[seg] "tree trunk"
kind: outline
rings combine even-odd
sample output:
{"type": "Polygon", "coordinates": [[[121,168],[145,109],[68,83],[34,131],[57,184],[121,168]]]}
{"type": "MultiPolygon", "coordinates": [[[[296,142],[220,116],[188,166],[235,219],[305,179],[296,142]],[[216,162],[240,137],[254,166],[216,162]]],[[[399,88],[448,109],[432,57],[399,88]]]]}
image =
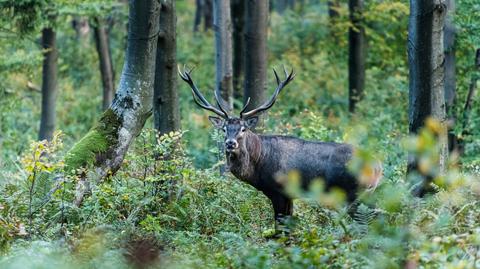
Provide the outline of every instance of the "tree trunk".
{"type": "MultiPolygon", "coordinates": [[[[409,129],[411,134],[417,134],[424,125],[425,121],[428,117],[432,117],[444,124],[446,119],[444,87],[444,79],[445,75],[444,68],[443,30],[446,13],[446,9],[445,0],[410,0],[410,15],[408,35],[408,53],[410,78],[409,91],[409,129]]],[[[423,178],[423,183],[417,191],[417,195],[422,196],[429,191],[429,185],[435,175],[424,175],[418,170],[417,159],[409,157],[408,172],[418,172],[423,178]]],[[[439,162],[440,172],[444,171],[446,164],[448,152],[446,142],[446,134],[439,134],[440,151],[439,162]]]]}
{"type": "MultiPolygon", "coordinates": [[[[465,137],[469,134],[468,127],[469,120],[470,116],[470,112],[472,107],[474,97],[475,97],[477,82],[477,76],[474,74],[471,79],[467,96],[463,112],[462,129],[462,133],[461,137],[465,137]]],[[[476,69],[480,71],[480,48],[476,50],[476,56],[474,60],[474,64],[476,68],[476,69]]],[[[463,153],[464,149],[464,143],[463,139],[459,139],[458,144],[458,149],[461,154],[463,153]]]]}
{"type": "MultiPolygon", "coordinates": [[[[445,61],[445,98],[447,115],[449,115],[449,119],[451,122],[455,122],[455,116],[451,111],[454,106],[455,101],[456,97],[456,67],[455,44],[455,39],[456,31],[453,19],[455,11],[455,0],[446,0],[447,8],[447,16],[445,24],[444,35],[445,61]]],[[[450,152],[457,149],[457,137],[450,128],[448,135],[448,144],[450,152]]]]}
{"type": "Polygon", "coordinates": [[[243,0],[232,0],[231,7],[231,12],[233,27],[233,95],[235,100],[239,100],[243,97],[242,89],[244,63],[244,30],[245,16],[244,12],[245,8],[245,4],[243,0]]]}
{"type": "Polygon", "coordinates": [[[109,107],[112,102],[114,93],[114,74],[111,57],[109,46],[109,39],[107,31],[105,25],[101,19],[97,18],[95,20],[94,34],[97,52],[99,60],[99,65],[101,74],[103,90],[103,100],[102,105],[104,111],[109,107]]]}
{"type": "Polygon", "coordinates": [[[274,4],[274,7],[276,11],[280,14],[284,14],[282,13],[287,9],[288,1],[289,0],[276,0],[274,4]]]}
{"type": "Polygon", "coordinates": [[[153,115],[154,113],[154,126],[156,130],[163,134],[180,129],[180,120],[179,101],[177,89],[176,54],[176,23],[175,0],[164,0],[162,3],[160,21],[160,34],[157,44],[154,92],[153,115]]]}
{"type": "Polygon", "coordinates": [[[215,37],[216,59],[216,85],[215,89],[226,102],[226,107],[229,111],[233,111],[233,89],[232,76],[233,72],[232,67],[232,28],[230,6],[230,0],[214,0],[214,17],[215,37]]]}
{"type": "Polygon", "coordinates": [[[355,110],[355,107],[358,101],[360,101],[363,96],[365,77],[365,65],[366,51],[365,32],[362,22],[363,0],[349,0],[349,6],[350,20],[352,25],[349,29],[349,110],[352,114],[355,110]]]}
{"type": "Polygon", "coordinates": [[[42,93],[41,114],[41,118],[39,134],[39,140],[43,140],[45,139],[50,141],[53,135],[55,129],[56,113],[57,83],[57,66],[58,52],[56,46],[56,32],[51,28],[44,28],[42,31],[42,37],[41,41],[44,52],[42,75],[42,93]]]}
{"type": "Polygon", "coordinates": [[[129,5],[128,39],[124,65],[116,94],[112,104],[105,112],[93,128],[67,153],[65,161],[65,171],[70,174],[74,172],[78,177],[75,205],[81,204],[85,193],[89,188],[89,183],[93,180],[100,180],[115,173],[120,167],[130,144],[140,132],[144,125],[147,118],[151,115],[153,94],[154,74],[156,50],[158,41],[160,5],[158,0],[130,0],[129,5]]]}
{"type": "Polygon", "coordinates": [[[213,23],[213,5],[212,1],[214,0],[203,0],[205,1],[204,10],[204,30],[207,31],[210,29],[212,29],[213,23]]]}
{"type": "Polygon", "coordinates": [[[269,8],[268,7],[268,1],[264,1],[246,0],[246,7],[245,42],[245,76],[244,99],[244,104],[246,103],[248,98],[250,98],[250,103],[247,110],[255,108],[263,103],[265,94],[266,87],[267,43],[267,32],[269,8]]]}
{"type": "Polygon", "coordinates": [[[202,18],[204,15],[204,0],[196,0],[196,9],[195,14],[193,31],[196,32],[198,32],[201,22],[202,18]]]}

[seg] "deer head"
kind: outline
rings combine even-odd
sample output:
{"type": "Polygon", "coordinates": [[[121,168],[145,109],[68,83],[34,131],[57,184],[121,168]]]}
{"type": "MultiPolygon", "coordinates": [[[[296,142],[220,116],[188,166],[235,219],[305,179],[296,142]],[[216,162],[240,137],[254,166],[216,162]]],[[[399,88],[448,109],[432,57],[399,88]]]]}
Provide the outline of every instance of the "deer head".
{"type": "Polygon", "coordinates": [[[223,101],[216,91],[214,93],[216,103],[218,108],[211,105],[200,92],[190,76],[192,69],[187,69],[185,68],[182,73],[179,68],[179,73],[182,79],[189,85],[192,90],[193,98],[197,105],[218,115],[219,116],[209,116],[209,119],[216,129],[217,128],[223,131],[225,135],[225,150],[228,152],[235,152],[239,150],[239,148],[246,148],[241,144],[245,141],[244,136],[255,127],[258,121],[258,114],[271,108],[274,104],[280,92],[288,83],[294,79],[295,75],[292,70],[289,74],[284,67],[285,77],[284,81],[280,79],[275,69],[273,69],[277,84],[277,87],[271,97],[264,103],[258,107],[247,112],[245,112],[250,102],[250,98],[248,98],[246,103],[240,113],[240,117],[233,117],[229,115],[222,105],[223,101]]]}

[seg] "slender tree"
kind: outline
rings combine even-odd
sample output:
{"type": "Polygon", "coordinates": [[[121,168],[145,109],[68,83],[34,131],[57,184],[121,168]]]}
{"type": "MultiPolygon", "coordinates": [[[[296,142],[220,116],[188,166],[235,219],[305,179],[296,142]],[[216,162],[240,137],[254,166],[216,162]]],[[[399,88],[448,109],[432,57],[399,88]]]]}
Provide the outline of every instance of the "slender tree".
{"type": "Polygon", "coordinates": [[[114,73],[112,63],[111,55],[109,45],[109,39],[108,32],[103,21],[99,18],[95,18],[94,35],[95,43],[98,56],[99,60],[99,66],[101,74],[103,90],[103,98],[102,105],[104,111],[109,107],[112,102],[114,93],[114,73]]]}
{"type": "MultiPolygon", "coordinates": [[[[416,134],[424,125],[425,121],[428,117],[432,117],[443,123],[446,117],[445,106],[444,83],[445,76],[444,67],[444,61],[443,30],[446,13],[446,7],[445,0],[410,0],[410,14],[408,34],[408,41],[409,77],[410,81],[409,88],[409,129],[412,134],[416,134]]],[[[408,166],[409,172],[416,172],[423,176],[423,184],[417,189],[417,194],[421,196],[427,192],[433,175],[424,175],[419,171],[416,158],[410,158],[408,166]]],[[[439,159],[439,164],[440,170],[444,171],[448,153],[445,134],[440,134],[440,139],[441,147],[439,159]]]]}
{"type": "Polygon", "coordinates": [[[176,52],[176,21],[175,0],[164,0],[161,7],[160,26],[160,33],[157,46],[155,75],[154,94],[153,112],[154,116],[154,128],[162,134],[172,131],[180,130],[180,119],[179,102],[177,89],[176,52]]]}
{"type": "Polygon", "coordinates": [[[247,109],[251,109],[260,105],[264,100],[266,85],[266,76],[267,54],[266,46],[267,44],[267,32],[269,8],[268,7],[268,1],[264,1],[246,0],[246,7],[245,40],[245,76],[244,99],[244,105],[250,97],[250,102],[247,109]]]}
{"type": "Polygon", "coordinates": [[[226,108],[231,111],[233,108],[233,88],[232,77],[233,73],[232,60],[232,29],[230,5],[230,0],[214,0],[214,25],[215,29],[216,69],[216,85],[215,89],[222,99],[226,101],[226,108]]]}
{"type": "Polygon", "coordinates": [[[202,18],[204,15],[204,4],[205,6],[204,0],[196,0],[196,7],[195,14],[193,31],[196,32],[198,32],[202,19],[202,18]]]}
{"type": "Polygon", "coordinates": [[[204,30],[207,31],[210,29],[212,29],[213,23],[213,0],[204,0],[205,2],[203,12],[204,10],[204,30]]]}
{"type": "Polygon", "coordinates": [[[364,90],[365,74],[366,43],[365,40],[365,32],[362,22],[363,0],[349,0],[349,10],[351,25],[352,25],[349,29],[349,111],[353,113],[355,111],[355,107],[358,101],[362,98],[364,90]]]}
{"type": "Polygon", "coordinates": [[[42,37],[41,41],[44,52],[43,60],[42,79],[42,93],[41,114],[41,118],[39,134],[39,140],[51,140],[55,129],[56,113],[57,83],[57,62],[58,54],[56,46],[56,34],[53,28],[47,27],[42,30],[42,37]]]}
{"type": "MultiPolygon", "coordinates": [[[[446,109],[448,116],[449,114],[450,121],[455,122],[455,117],[452,111],[455,102],[456,96],[456,66],[455,43],[455,39],[456,31],[455,26],[453,21],[453,17],[455,12],[455,0],[446,0],[447,8],[447,14],[444,31],[445,64],[445,93],[446,109]]],[[[453,131],[454,130],[449,130],[448,139],[449,151],[452,151],[457,148],[457,138],[453,131]]]]}
{"type": "Polygon", "coordinates": [[[152,113],[154,74],[159,27],[160,3],[156,0],[129,0],[129,6],[128,39],[124,65],[116,94],[111,106],[105,112],[89,133],[73,146],[67,154],[65,160],[65,169],[68,174],[74,172],[78,175],[76,198],[75,204],[79,205],[82,201],[85,193],[89,188],[89,184],[93,179],[100,180],[115,173],[121,166],[124,156],[133,140],[140,132],[144,125],[146,120],[152,113]]]}
{"type": "Polygon", "coordinates": [[[243,87],[243,82],[244,56],[244,40],[245,8],[245,4],[243,0],[232,0],[231,5],[231,13],[233,28],[232,39],[233,37],[233,93],[234,99],[240,99],[243,95],[242,91],[243,87]]]}

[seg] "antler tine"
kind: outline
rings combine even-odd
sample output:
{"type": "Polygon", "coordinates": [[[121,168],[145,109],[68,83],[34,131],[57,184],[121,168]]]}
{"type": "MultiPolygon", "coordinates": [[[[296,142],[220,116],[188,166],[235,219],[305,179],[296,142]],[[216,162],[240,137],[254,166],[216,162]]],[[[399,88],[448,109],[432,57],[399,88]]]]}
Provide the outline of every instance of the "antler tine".
{"type": "MultiPolygon", "coordinates": [[[[240,114],[241,118],[248,118],[253,116],[272,107],[275,102],[277,97],[280,92],[288,83],[294,79],[295,75],[293,68],[289,74],[284,66],[285,78],[286,76],[285,80],[281,81],[280,80],[277,73],[275,69],[274,68],[274,72],[276,79],[277,83],[277,87],[272,95],[269,100],[257,108],[245,113],[244,113],[243,109],[240,114]]],[[[246,107],[245,105],[244,110],[246,107]]]]}
{"type": "Polygon", "coordinates": [[[243,115],[247,108],[250,103],[251,98],[249,97],[248,97],[246,102],[240,113],[240,117],[243,118],[243,115]]]}
{"type": "Polygon", "coordinates": [[[199,90],[196,86],[191,77],[190,74],[194,68],[190,69],[184,67],[183,72],[181,71],[179,66],[177,66],[179,73],[180,77],[189,85],[192,91],[192,95],[194,100],[196,104],[202,108],[210,111],[213,112],[221,117],[226,119],[229,118],[228,114],[221,107],[219,103],[218,103],[220,107],[220,110],[210,104],[205,97],[201,94],[199,90]]]}

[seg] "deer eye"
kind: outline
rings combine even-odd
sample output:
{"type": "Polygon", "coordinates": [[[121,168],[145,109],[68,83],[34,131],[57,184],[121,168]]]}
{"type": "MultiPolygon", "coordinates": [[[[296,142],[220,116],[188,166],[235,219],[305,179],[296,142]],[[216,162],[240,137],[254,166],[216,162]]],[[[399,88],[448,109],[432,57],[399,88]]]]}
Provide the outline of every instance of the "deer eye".
{"type": "Polygon", "coordinates": [[[245,132],[246,128],[245,127],[241,127],[241,131],[240,129],[241,132],[245,132]]]}
{"type": "Polygon", "coordinates": [[[222,128],[223,132],[225,132],[226,134],[227,129],[228,128],[224,127],[222,128]]]}

